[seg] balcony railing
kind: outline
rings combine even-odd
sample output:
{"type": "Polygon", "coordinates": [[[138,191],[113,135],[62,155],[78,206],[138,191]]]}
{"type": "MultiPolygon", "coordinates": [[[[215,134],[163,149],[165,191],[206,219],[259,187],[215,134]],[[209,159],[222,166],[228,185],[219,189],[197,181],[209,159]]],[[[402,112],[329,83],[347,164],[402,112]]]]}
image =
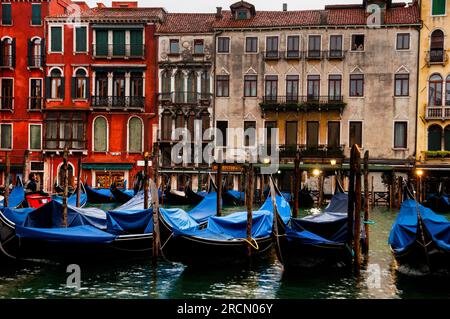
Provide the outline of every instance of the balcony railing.
{"type": "Polygon", "coordinates": [[[282,52],[278,51],[264,51],[263,54],[265,60],[278,60],[282,58],[282,52]]]}
{"type": "Polygon", "coordinates": [[[261,104],[260,105],[263,111],[277,111],[281,110],[285,111],[292,110],[316,111],[325,110],[341,110],[346,106],[343,100],[343,96],[305,96],[289,95],[287,96],[264,96],[261,104]]]}
{"type": "Polygon", "coordinates": [[[325,145],[310,145],[301,144],[297,145],[279,145],[279,154],[280,158],[295,158],[299,151],[301,156],[303,158],[311,157],[309,158],[342,158],[344,155],[344,145],[333,146],[325,145]]]}
{"type": "Polygon", "coordinates": [[[446,120],[450,119],[450,106],[444,106],[446,107],[438,106],[431,106],[426,108],[426,113],[425,118],[428,120],[446,120]]]}
{"type": "Polygon", "coordinates": [[[34,56],[29,56],[28,61],[28,66],[31,68],[39,68],[43,66],[43,57],[40,55],[32,55],[34,56]]]}
{"type": "Polygon", "coordinates": [[[210,105],[212,98],[212,93],[188,92],[170,92],[168,93],[162,93],[158,94],[158,99],[159,103],[163,105],[176,104],[199,104],[205,106],[210,105]]]}
{"type": "Polygon", "coordinates": [[[6,97],[2,96],[4,97],[0,97],[0,111],[12,111],[14,108],[14,97],[6,97]]]}
{"type": "Polygon", "coordinates": [[[42,110],[43,106],[43,98],[41,97],[29,97],[28,100],[29,101],[28,106],[28,110],[31,111],[38,111],[42,110]]]}
{"type": "Polygon", "coordinates": [[[327,57],[327,58],[331,60],[331,59],[335,59],[340,60],[345,58],[345,55],[346,51],[340,50],[328,50],[330,51],[325,51],[325,53],[324,53],[327,57]]]}
{"type": "Polygon", "coordinates": [[[448,56],[445,50],[441,49],[439,49],[435,50],[427,51],[426,56],[426,61],[429,65],[434,64],[446,64],[448,61],[448,56]]]}
{"type": "Polygon", "coordinates": [[[145,45],[120,44],[99,45],[93,44],[93,47],[92,51],[95,58],[144,58],[145,54],[145,45]]]}
{"type": "Polygon", "coordinates": [[[110,109],[119,110],[136,109],[143,110],[145,106],[145,97],[139,96],[130,97],[118,96],[92,96],[91,101],[92,107],[95,108],[110,109]]]}
{"type": "Polygon", "coordinates": [[[323,59],[325,55],[325,51],[317,50],[309,50],[305,52],[305,55],[306,59],[313,60],[319,60],[323,59]]]}
{"type": "Polygon", "coordinates": [[[2,55],[0,58],[0,67],[11,68],[13,68],[15,63],[15,56],[11,55],[2,55]]]}
{"type": "Polygon", "coordinates": [[[44,146],[45,150],[54,151],[62,151],[66,146],[71,150],[79,150],[77,151],[86,150],[87,148],[87,141],[84,139],[53,139],[45,138],[44,142],[44,146]]]}

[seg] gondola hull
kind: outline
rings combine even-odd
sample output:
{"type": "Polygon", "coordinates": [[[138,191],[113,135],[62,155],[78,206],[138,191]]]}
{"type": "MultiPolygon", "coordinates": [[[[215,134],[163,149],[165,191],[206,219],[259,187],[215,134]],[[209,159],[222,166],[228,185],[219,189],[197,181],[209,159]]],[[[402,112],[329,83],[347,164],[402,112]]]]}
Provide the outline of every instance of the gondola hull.
{"type": "Polygon", "coordinates": [[[194,192],[190,187],[187,187],[186,190],[185,195],[186,193],[186,200],[192,205],[198,205],[204,198],[204,196],[198,195],[200,194],[194,192]]]}
{"type": "Polygon", "coordinates": [[[88,198],[88,203],[93,204],[101,204],[114,203],[115,201],[110,191],[106,192],[107,191],[100,192],[93,189],[91,187],[85,186],[86,193],[88,198]]]}
{"type": "Polygon", "coordinates": [[[123,204],[131,200],[133,197],[134,196],[130,195],[122,190],[117,188],[111,188],[111,193],[113,197],[117,203],[123,204]]]}

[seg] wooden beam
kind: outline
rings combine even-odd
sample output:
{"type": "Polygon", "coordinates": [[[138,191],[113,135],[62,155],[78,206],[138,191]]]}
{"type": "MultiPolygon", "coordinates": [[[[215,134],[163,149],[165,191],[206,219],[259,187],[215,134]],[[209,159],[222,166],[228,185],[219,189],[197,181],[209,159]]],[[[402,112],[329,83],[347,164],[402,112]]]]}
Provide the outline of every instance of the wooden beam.
{"type": "Polygon", "coordinates": [[[301,182],[300,161],[300,155],[298,152],[294,163],[295,167],[294,169],[295,179],[294,201],[293,217],[296,218],[298,217],[299,209],[299,195],[301,186],[301,182]]]}

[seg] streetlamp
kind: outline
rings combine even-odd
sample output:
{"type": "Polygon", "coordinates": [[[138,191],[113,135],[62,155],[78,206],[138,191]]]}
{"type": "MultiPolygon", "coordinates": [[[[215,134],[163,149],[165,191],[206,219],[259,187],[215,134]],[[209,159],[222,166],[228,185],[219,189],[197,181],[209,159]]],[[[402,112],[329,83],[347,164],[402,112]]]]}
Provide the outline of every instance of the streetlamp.
{"type": "Polygon", "coordinates": [[[424,175],[424,171],[421,169],[417,169],[416,172],[417,178],[418,176],[417,183],[417,187],[416,185],[418,196],[418,198],[415,198],[420,202],[422,202],[422,176],[424,175]]]}
{"type": "Polygon", "coordinates": [[[335,159],[334,159],[330,160],[331,167],[332,165],[333,167],[336,166],[337,162],[335,159]]]}
{"type": "Polygon", "coordinates": [[[318,177],[321,173],[321,171],[320,170],[316,168],[317,169],[314,169],[312,173],[313,173],[313,176],[318,177]]]}

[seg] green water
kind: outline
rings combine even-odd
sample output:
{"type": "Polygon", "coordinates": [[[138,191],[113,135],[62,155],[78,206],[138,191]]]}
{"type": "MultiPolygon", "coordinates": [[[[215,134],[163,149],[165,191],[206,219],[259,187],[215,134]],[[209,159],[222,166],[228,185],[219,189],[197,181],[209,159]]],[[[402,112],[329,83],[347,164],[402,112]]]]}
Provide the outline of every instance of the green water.
{"type": "Polygon", "coordinates": [[[125,263],[98,265],[81,265],[81,287],[79,291],[66,287],[66,265],[61,264],[23,263],[2,263],[0,267],[0,298],[220,298],[396,298],[450,298],[450,279],[443,277],[438,278],[405,276],[397,272],[387,242],[391,226],[396,216],[396,212],[391,212],[377,207],[372,213],[371,219],[376,222],[371,227],[369,265],[370,271],[363,269],[359,277],[347,273],[304,271],[293,274],[284,274],[281,266],[275,258],[263,264],[257,264],[243,268],[230,268],[224,265],[215,269],[191,269],[179,264],[161,262],[155,272],[152,268],[150,260],[129,261],[125,263]],[[380,280],[375,284],[367,280],[373,276],[373,269],[380,269],[380,280]]]}

